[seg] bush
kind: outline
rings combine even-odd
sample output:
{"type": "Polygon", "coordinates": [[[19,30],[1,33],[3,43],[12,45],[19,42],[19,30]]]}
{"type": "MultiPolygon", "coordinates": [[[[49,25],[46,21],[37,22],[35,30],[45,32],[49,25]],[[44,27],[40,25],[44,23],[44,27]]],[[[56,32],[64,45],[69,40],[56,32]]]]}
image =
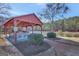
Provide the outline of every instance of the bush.
{"type": "Polygon", "coordinates": [[[33,33],[29,35],[28,36],[28,40],[29,38],[32,42],[33,43],[39,45],[43,43],[44,38],[42,34],[39,34],[33,33]]]}
{"type": "Polygon", "coordinates": [[[50,38],[56,38],[56,33],[52,32],[48,32],[50,33],[47,33],[47,37],[50,38]]]}

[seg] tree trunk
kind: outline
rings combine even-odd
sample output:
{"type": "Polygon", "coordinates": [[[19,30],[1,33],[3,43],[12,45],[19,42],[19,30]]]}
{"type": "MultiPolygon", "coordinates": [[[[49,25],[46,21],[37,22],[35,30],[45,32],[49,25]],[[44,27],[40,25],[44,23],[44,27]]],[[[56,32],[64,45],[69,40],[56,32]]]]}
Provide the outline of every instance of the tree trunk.
{"type": "Polygon", "coordinates": [[[62,31],[66,30],[65,29],[64,24],[64,20],[62,20],[62,31]]]}
{"type": "Polygon", "coordinates": [[[50,26],[50,30],[52,33],[53,29],[53,21],[51,21],[50,26]]]}

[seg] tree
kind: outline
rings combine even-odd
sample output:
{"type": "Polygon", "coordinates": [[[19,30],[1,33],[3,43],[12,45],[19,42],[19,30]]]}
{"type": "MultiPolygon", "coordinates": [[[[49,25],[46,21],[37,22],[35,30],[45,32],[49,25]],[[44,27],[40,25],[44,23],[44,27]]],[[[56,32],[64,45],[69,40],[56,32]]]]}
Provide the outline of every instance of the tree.
{"type": "Polygon", "coordinates": [[[54,29],[56,29],[61,30],[63,25],[62,26],[62,21],[64,20],[64,31],[77,31],[75,32],[79,31],[79,16],[73,16],[75,17],[70,17],[65,19],[59,20],[58,20],[54,22],[55,24],[54,29]]]}
{"type": "Polygon", "coordinates": [[[0,35],[2,30],[2,25],[6,18],[6,16],[10,16],[9,10],[12,8],[8,5],[10,4],[2,3],[0,3],[0,35]]]}
{"type": "Polygon", "coordinates": [[[67,14],[67,12],[69,9],[67,5],[63,3],[50,3],[46,4],[46,7],[40,15],[47,19],[49,19],[49,21],[50,21],[52,25],[50,26],[51,30],[53,29],[54,19],[54,17],[59,16],[63,16],[66,12],[67,14]]]}
{"type": "Polygon", "coordinates": [[[9,4],[5,3],[0,3],[0,22],[1,24],[5,21],[6,17],[11,15],[9,11],[11,8],[9,4]]]}
{"type": "Polygon", "coordinates": [[[0,3],[0,15],[10,15],[9,11],[11,8],[9,4],[5,3],[0,3]]]}

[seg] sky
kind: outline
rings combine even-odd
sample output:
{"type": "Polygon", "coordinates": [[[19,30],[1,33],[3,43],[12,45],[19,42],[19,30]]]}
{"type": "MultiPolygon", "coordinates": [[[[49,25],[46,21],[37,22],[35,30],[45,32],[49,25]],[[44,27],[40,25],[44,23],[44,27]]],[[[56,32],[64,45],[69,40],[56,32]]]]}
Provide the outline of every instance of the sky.
{"type": "MultiPolygon", "coordinates": [[[[44,9],[45,8],[45,4],[41,3],[11,3],[10,5],[12,9],[10,11],[12,14],[12,16],[16,16],[28,14],[33,13],[38,13],[44,9]]],[[[66,18],[75,16],[79,16],[79,4],[77,3],[70,3],[66,5],[70,8],[69,12],[65,15],[66,18]]]]}
{"type": "Polygon", "coordinates": [[[11,13],[13,13],[13,16],[26,14],[35,13],[40,12],[45,6],[45,4],[42,4],[38,3],[40,4],[35,3],[37,4],[29,3],[12,3],[14,4],[10,4],[11,8],[12,8],[11,13]]]}

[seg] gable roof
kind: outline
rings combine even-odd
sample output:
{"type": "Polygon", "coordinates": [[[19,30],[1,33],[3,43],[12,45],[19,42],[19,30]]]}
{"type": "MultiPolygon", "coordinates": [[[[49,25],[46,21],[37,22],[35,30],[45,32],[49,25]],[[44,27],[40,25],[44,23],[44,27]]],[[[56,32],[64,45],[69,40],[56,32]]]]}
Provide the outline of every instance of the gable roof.
{"type": "Polygon", "coordinates": [[[5,22],[4,25],[10,25],[8,26],[13,25],[15,19],[16,20],[21,22],[25,22],[31,24],[38,25],[42,25],[43,24],[37,16],[33,13],[31,14],[25,15],[14,17],[5,22]]]}

